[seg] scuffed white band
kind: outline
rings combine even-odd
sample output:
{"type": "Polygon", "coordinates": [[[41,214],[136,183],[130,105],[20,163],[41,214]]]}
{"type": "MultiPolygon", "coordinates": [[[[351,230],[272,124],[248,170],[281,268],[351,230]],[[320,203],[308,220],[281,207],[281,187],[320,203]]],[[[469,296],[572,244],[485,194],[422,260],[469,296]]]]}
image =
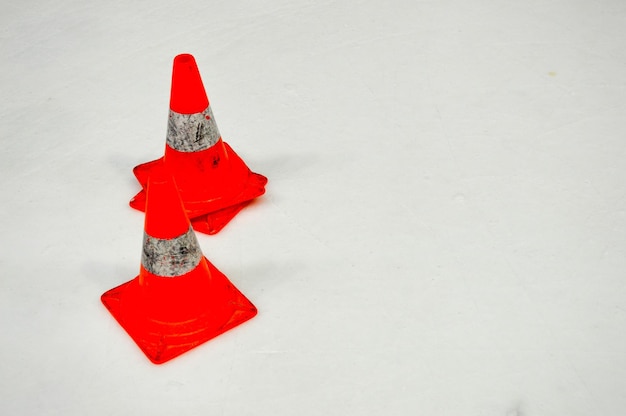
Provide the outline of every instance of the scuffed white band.
{"type": "Polygon", "coordinates": [[[216,144],[220,137],[220,134],[209,105],[203,112],[191,114],[182,114],[170,110],[166,142],[172,148],[181,152],[194,152],[204,150],[209,148],[216,144]]]}
{"type": "Polygon", "coordinates": [[[155,275],[163,277],[175,277],[183,275],[195,269],[201,260],[203,255],[200,248],[194,232],[190,226],[188,231],[180,236],[172,239],[160,239],[152,237],[144,232],[143,251],[141,261],[144,268],[149,272],[155,275]]]}

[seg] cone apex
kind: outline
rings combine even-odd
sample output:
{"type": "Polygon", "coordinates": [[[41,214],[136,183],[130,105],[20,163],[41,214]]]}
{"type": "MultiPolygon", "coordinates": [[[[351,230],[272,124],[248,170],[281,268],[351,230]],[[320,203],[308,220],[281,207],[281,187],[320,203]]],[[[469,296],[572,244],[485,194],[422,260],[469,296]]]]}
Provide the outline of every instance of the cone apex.
{"type": "Polygon", "coordinates": [[[185,233],[189,230],[190,222],[186,215],[173,179],[163,167],[152,170],[148,180],[146,204],[145,229],[146,234],[154,238],[165,239],[169,239],[177,237],[185,233]]]}
{"type": "Polygon", "coordinates": [[[209,103],[201,78],[195,59],[191,54],[182,54],[174,57],[172,80],[170,102],[170,109],[175,112],[183,114],[195,114],[203,111],[208,107],[209,103]]]}

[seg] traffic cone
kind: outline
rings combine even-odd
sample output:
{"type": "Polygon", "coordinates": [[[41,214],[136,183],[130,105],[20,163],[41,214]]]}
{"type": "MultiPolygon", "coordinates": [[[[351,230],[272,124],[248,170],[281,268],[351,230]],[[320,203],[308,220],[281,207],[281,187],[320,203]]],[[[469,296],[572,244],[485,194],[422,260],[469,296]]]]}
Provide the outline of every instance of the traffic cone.
{"type": "Polygon", "coordinates": [[[145,207],[145,188],[149,174],[157,166],[163,164],[175,179],[185,210],[195,230],[213,235],[222,228],[243,208],[252,200],[265,192],[266,177],[252,172],[228,144],[223,141],[216,124],[194,57],[188,53],[174,57],[168,127],[164,157],[135,167],[133,171],[143,189],[130,202],[131,207],[143,211],[145,207]]]}
{"type": "Polygon", "coordinates": [[[183,208],[174,183],[169,175],[162,169],[153,169],[147,185],[147,200],[142,257],[139,275],[132,280],[102,294],[101,301],[152,362],[159,365],[207,341],[255,316],[257,311],[254,305],[212,264],[204,257],[183,208]]]}

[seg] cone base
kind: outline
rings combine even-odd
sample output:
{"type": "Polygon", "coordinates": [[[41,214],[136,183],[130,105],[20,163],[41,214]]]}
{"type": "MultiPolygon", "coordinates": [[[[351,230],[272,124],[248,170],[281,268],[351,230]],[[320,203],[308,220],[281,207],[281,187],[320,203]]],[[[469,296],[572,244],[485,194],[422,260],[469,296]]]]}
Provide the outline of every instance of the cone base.
{"type": "Polygon", "coordinates": [[[186,305],[183,309],[193,310],[193,316],[187,315],[178,307],[167,317],[164,311],[169,305],[155,305],[153,299],[145,295],[144,287],[139,284],[139,275],[134,279],[104,293],[101,298],[104,305],[150,360],[156,364],[162,364],[227,331],[254,317],[257,313],[256,307],[214,266],[205,258],[210,274],[203,278],[199,288],[195,287],[186,288],[190,294],[200,290],[209,291],[206,301],[195,305],[186,305]],[[153,312],[158,310],[158,316],[153,312]]]}
{"type": "Polygon", "coordinates": [[[220,210],[197,217],[191,219],[191,224],[194,230],[206,234],[213,235],[219,232],[223,228],[246,206],[251,202],[246,200],[245,202],[220,210]]]}
{"type": "MultiPolygon", "coordinates": [[[[245,181],[241,186],[241,191],[236,195],[221,197],[203,201],[189,201],[183,200],[183,204],[195,230],[207,234],[214,234],[218,232],[240,211],[252,200],[264,194],[267,181],[265,176],[250,171],[244,163],[228,144],[224,143],[230,158],[233,162],[242,166],[248,171],[245,181]]],[[[133,197],[129,203],[131,207],[140,211],[145,211],[146,196],[145,189],[148,177],[151,171],[162,166],[163,157],[137,166],[132,170],[143,189],[133,197]]]]}

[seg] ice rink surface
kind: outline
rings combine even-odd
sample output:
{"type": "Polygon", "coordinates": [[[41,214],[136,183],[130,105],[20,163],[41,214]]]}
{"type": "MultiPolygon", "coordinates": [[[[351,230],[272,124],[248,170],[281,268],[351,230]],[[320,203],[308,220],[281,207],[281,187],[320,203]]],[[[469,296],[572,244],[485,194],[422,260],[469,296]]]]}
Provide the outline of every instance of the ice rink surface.
{"type": "Polygon", "coordinates": [[[622,1],[334,1],[200,2],[59,0],[4,2],[0,16],[0,330],[0,415],[440,415],[444,416],[623,415],[626,409],[626,4],[622,1]],[[101,293],[134,277],[139,270],[144,216],[127,205],[139,188],[130,171],[135,165],[162,156],[165,141],[172,59],[185,51],[195,55],[221,134],[253,170],[269,177],[266,195],[239,214],[218,236],[197,235],[204,253],[260,309],[258,317],[162,366],[151,364],[99,301],[101,293]]]}

